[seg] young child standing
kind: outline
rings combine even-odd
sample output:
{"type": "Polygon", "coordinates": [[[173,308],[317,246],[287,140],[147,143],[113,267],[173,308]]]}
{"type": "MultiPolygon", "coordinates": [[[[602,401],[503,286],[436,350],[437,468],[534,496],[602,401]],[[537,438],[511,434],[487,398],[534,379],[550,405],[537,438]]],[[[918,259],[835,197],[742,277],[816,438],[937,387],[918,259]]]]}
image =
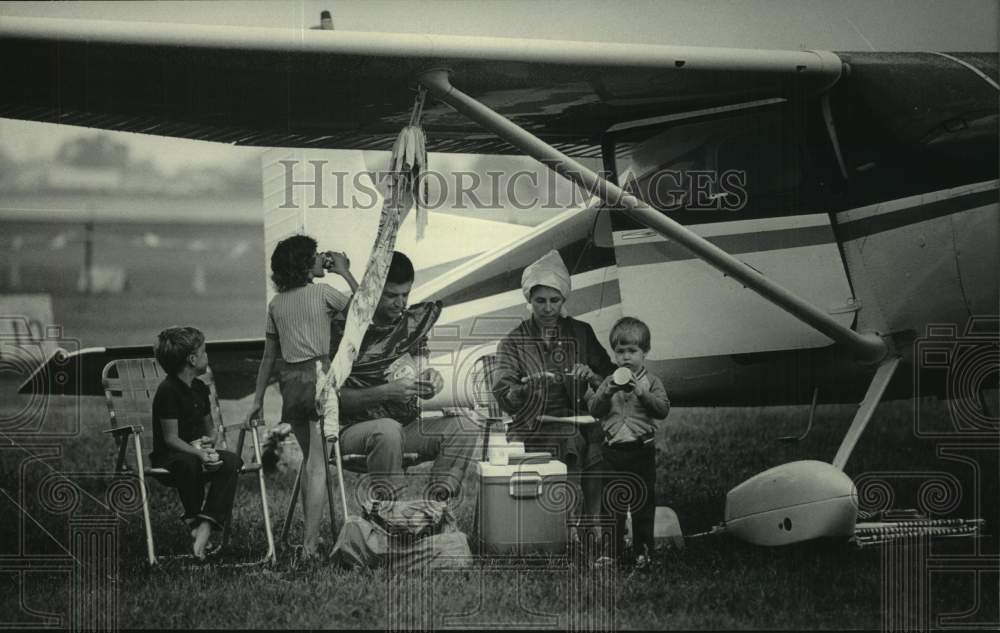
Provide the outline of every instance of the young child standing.
{"type": "MultiPolygon", "coordinates": [[[[653,549],[653,527],[655,515],[655,420],[665,419],[671,406],[662,381],[645,370],[644,362],[652,341],[648,325],[633,317],[623,317],[614,324],[609,338],[619,369],[605,379],[588,403],[590,414],[601,421],[604,438],[603,451],[606,473],[606,487],[621,486],[628,490],[628,497],[636,500],[631,509],[637,568],[648,566],[649,556],[653,549]]],[[[614,498],[608,503],[615,522],[615,553],[620,554],[624,548],[626,508],[615,507],[614,498]]],[[[619,496],[612,491],[611,497],[619,496]]]]}
{"type": "Polygon", "coordinates": [[[246,421],[259,417],[272,371],[279,355],[284,361],[279,372],[279,382],[282,398],[282,421],[290,424],[302,451],[305,470],[302,480],[304,525],[302,559],[313,559],[318,554],[319,529],[326,493],[326,458],[315,400],[317,359],[327,371],[330,363],[331,319],[347,306],[348,297],[326,284],[314,284],[313,279],[325,276],[327,269],[343,277],[353,293],[357,287],[357,282],[349,270],[349,260],[341,253],[318,253],[315,239],[302,235],[295,235],[279,242],[271,256],[272,279],[278,292],[268,305],[265,329],[265,345],[258,373],[254,400],[246,421]]]}
{"type": "Polygon", "coordinates": [[[159,333],[154,356],[167,374],[158,387],[152,405],[153,451],[150,456],[152,466],[168,469],[170,476],[166,483],[178,490],[185,512],[183,518],[191,529],[194,557],[203,560],[212,529],[221,529],[231,513],[242,459],[231,451],[213,451],[216,438],[211,417],[208,388],[197,376],[204,373],[208,365],[204,334],[192,327],[170,327],[159,333]],[[207,482],[209,486],[207,497],[204,490],[207,482]]]}

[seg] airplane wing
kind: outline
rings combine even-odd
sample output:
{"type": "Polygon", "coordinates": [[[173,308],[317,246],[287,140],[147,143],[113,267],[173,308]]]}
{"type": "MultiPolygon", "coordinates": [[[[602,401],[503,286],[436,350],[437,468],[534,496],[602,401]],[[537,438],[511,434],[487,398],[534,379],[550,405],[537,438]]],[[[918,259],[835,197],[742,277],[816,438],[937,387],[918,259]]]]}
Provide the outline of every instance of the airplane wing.
{"type": "MultiPolygon", "coordinates": [[[[410,114],[415,72],[433,67],[450,67],[454,84],[565,153],[577,157],[599,157],[601,134],[615,122],[758,97],[822,91],[838,80],[841,60],[830,52],[733,49],[412,34],[402,34],[10,17],[0,17],[0,56],[18,62],[0,66],[0,117],[12,118],[254,146],[388,150],[410,114]]],[[[521,153],[443,104],[429,102],[423,116],[430,152],[521,153]]]]}
{"type": "Polygon", "coordinates": [[[600,202],[594,198],[591,203],[581,207],[569,209],[497,248],[481,253],[447,272],[422,284],[418,283],[411,294],[411,300],[415,302],[447,298],[450,303],[459,303],[509,290],[512,279],[516,279],[512,286],[519,289],[521,270],[547,251],[585,240],[593,230],[600,208],[600,202]]]}
{"type": "MultiPolygon", "coordinates": [[[[45,363],[31,374],[18,389],[19,394],[42,395],[71,395],[104,396],[101,377],[104,366],[112,360],[132,358],[147,358],[153,356],[152,345],[138,345],[101,348],[88,348],[64,354],[57,351],[50,355],[45,363]]],[[[258,369],[263,352],[264,340],[261,338],[206,342],[206,348],[216,380],[219,397],[225,399],[238,399],[253,393],[258,369]]]]}
{"type": "Polygon", "coordinates": [[[416,271],[415,288],[448,272],[453,271],[482,253],[491,250],[490,246],[502,245],[521,238],[531,232],[532,227],[443,213],[431,213],[428,228],[424,237],[417,240],[415,214],[411,213],[404,220],[397,235],[396,250],[409,254],[416,271]],[[456,240],[455,235],[460,235],[462,239],[456,240]]]}
{"type": "MultiPolygon", "coordinates": [[[[602,133],[617,122],[757,98],[822,92],[840,78],[841,60],[830,52],[707,48],[432,35],[371,33],[5,17],[0,18],[0,55],[19,62],[0,66],[0,117],[263,147],[388,150],[410,115],[415,74],[433,67],[450,67],[454,84],[563,152],[574,157],[599,158],[602,133]]],[[[422,114],[430,152],[520,154],[515,148],[444,105],[430,101],[422,114]]],[[[262,340],[212,343],[209,353],[225,398],[249,394],[262,340]]],[[[79,372],[80,393],[100,395],[99,372],[108,358],[151,354],[147,346],[80,351],[68,365],[79,372]]],[[[561,228],[535,232],[515,250],[525,256],[567,227],[586,227],[592,212],[573,214],[561,228]]],[[[508,258],[487,254],[475,265],[459,265],[464,273],[478,267],[477,280],[512,264],[508,258]]],[[[439,283],[420,288],[428,294],[456,293],[467,285],[458,275],[444,275],[439,283]]]]}

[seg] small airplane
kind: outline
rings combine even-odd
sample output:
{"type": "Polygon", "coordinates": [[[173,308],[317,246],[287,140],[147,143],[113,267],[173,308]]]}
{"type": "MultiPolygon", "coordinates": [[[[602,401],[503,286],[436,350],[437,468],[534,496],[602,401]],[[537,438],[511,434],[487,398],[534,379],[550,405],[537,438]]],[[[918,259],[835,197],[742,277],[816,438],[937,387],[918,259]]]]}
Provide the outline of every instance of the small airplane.
{"type": "MultiPolygon", "coordinates": [[[[280,202],[289,185],[274,172],[289,155],[303,165],[326,149],[387,150],[408,120],[418,85],[429,93],[422,119],[430,152],[529,155],[571,180],[595,202],[571,209],[506,244],[461,262],[413,291],[410,301],[439,300],[446,304],[430,347],[451,369],[445,388],[427,407],[467,404],[470,368],[525,314],[519,283],[523,267],[554,247],[573,272],[572,314],[591,323],[602,341],[620,315],[638,314],[651,325],[653,346],[647,360],[678,406],[860,402],[858,412],[832,462],[795,462],[771,469],[734,488],[727,500],[727,525],[745,539],[770,546],[851,531],[858,502],[844,467],[880,400],[910,397],[925,335],[965,336],[996,346],[998,286],[998,73],[996,53],[893,53],[709,48],[429,35],[182,25],[8,17],[0,21],[0,54],[20,62],[0,68],[0,116],[281,149],[263,165],[266,244],[305,227],[322,242],[340,239],[354,262],[366,261],[368,227],[346,210],[310,206],[309,185],[294,185],[295,204],[280,202]],[[599,173],[579,162],[598,159],[604,164],[599,173]]],[[[251,393],[263,340],[210,342],[209,348],[221,397],[239,398],[251,393]]],[[[114,358],[149,355],[144,347],[85,349],[73,359],[77,374],[65,383],[76,393],[100,395],[100,368],[114,358]]],[[[922,394],[957,397],[948,378],[920,386],[922,394]]],[[[976,398],[988,382],[979,378],[960,395],[976,398]]],[[[984,437],[996,437],[995,425],[979,429],[984,437]]]]}

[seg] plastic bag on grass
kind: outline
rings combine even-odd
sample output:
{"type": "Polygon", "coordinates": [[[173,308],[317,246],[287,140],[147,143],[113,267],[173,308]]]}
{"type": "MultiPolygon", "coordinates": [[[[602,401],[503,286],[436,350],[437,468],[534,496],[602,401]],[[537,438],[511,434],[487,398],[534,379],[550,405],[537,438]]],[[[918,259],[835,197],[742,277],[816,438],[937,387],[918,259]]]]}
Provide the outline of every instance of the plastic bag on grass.
{"type": "Polygon", "coordinates": [[[342,528],[332,554],[333,562],[351,568],[367,567],[372,568],[388,567],[401,572],[421,569],[468,567],[473,563],[466,535],[457,529],[454,519],[445,502],[417,500],[413,501],[397,501],[391,504],[365,504],[363,517],[349,517],[342,528]]]}

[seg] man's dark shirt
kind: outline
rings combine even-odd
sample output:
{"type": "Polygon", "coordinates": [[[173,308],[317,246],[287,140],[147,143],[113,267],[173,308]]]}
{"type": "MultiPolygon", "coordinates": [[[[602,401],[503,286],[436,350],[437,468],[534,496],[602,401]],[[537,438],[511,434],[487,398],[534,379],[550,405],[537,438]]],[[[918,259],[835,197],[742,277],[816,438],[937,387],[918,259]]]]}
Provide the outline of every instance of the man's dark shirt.
{"type": "MultiPolygon", "coordinates": [[[[441,302],[425,302],[409,306],[398,320],[390,324],[371,323],[368,327],[353,365],[351,374],[344,382],[345,387],[364,389],[386,384],[388,379],[385,373],[391,363],[404,354],[408,354],[415,359],[428,356],[427,335],[441,313],[441,302]]],[[[351,413],[341,411],[340,424],[344,427],[363,421],[381,418],[391,418],[405,425],[420,417],[420,408],[418,398],[414,396],[404,403],[385,401],[351,413]]],[[[347,309],[331,321],[331,357],[334,357],[345,330],[347,309]]]]}
{"type": "Polygon", "coordinates": [[[178,427],[177,432],[180,439],[188,443],[202,436],[204,432],[204,416],[210,413],[208,387],[197,378],[193,379],[190,387],[177,377],[170,374],[161,382],[154,397],[152,407],[153,441],[153,451],[150,456],[154,466],[164,459],[172,449],[166,443],[163,433],[162,419],[176,419],[178,427]]]}

